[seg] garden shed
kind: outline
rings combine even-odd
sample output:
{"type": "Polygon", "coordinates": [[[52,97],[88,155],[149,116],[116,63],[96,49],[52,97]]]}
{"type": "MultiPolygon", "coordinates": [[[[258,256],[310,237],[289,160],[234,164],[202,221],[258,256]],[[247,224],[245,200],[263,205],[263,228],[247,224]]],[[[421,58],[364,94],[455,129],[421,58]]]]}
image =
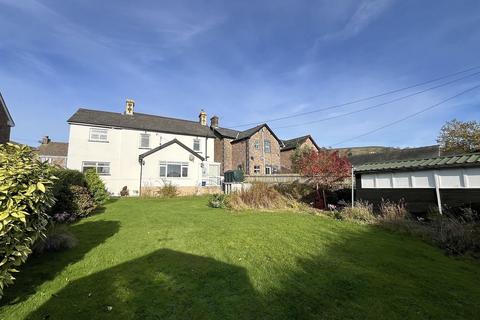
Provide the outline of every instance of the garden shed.
{"type": "Polygon", "coordinates": [[[377,206],[383,199],[393,201],[404,199],[410,211],[414,213],[426,212],[430,209],[436,209],[440,211],[446,207],[471,207],[476,210],[480,210],[480,152],[460,155],[436,157],[426,159],[395,161],[372,163],[360,165],[354,168],[356,190],[356,199],[370,202],[377,206]]]}

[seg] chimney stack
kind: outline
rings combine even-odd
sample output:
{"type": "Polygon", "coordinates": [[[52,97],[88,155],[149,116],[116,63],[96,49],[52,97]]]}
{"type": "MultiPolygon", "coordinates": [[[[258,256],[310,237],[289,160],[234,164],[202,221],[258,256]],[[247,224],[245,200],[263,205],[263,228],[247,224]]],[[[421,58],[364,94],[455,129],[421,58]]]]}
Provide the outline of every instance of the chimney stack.
{"type": "Polygon", "coordinates": [[[126,100],[125,113],[127,115],[132,115],[134,114],[134,110],[135,104],[134,100],[128,99],[126,100]]]}
{"type": "Polygon", "coordinates": [[[219,117],[215,115],[210,119],[211,121],[211,127],[214,128],[218,128],[219,124],[219,117]]]}
{"type": "Polygon", "coordinates": [[[49,136],[44,136],[41,141],[41,144],[47,144],[52,141],[51,140],[49,137],[49,136]]]}
{"type": "Polygon", "coordinates": [[[199,123],[202,125],[206,126],[207,124],[207,115],[203,109],[202,109],[199,115],[199,123]]]}

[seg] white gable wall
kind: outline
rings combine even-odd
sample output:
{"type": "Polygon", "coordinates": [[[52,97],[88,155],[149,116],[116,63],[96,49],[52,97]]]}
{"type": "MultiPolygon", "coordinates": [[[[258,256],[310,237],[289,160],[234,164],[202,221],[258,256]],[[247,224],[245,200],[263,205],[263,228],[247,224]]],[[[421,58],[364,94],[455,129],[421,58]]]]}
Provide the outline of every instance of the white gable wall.
{"type": "MultiPolygon", "coordinates": [[[[70,130],[67,168],[82,171],[82,162],[87,161],[110,162],[110,174],[101,176],[110,192],[117,195],[123,187],[127,186],[132,196],[138,193],[139,185],[140,166],[138,160],[138,156],[150,150],[175,138],[193,150],[193,142],[196,137],[200,140],[200,149],[199,154],[204,157],[209,156],[208,161],[214,162],[214,139],[202,137],[145,131],[126,129],[108,128],[108,142],[95,142],[89,141],[90,135],[90,128],[95,128],[94,126],[71,124],[70,130]],[[143,132],[150,135],[150,149],[140,149],[140,136],[143,132]]],[[[185,161],[187,151],[176,144],[161,150],[160,154],[174,161],[185,161]]],[[[173,182],[177,185],[197,184],[191,179],[178,178],[173,182]]],[[[154,154],[146,158],[147,163],[158,157],[154,154]]],[[[153,171],[148,173],[150,179],[154,179],[153,171]]],[[[156,168],[157,179],[159,177],[159,164],[156,168]]],[[[195,162],[201,162],[196,157],[195,162]]],[[[143,167],[147,171],[151,169],[143,167]]]]}

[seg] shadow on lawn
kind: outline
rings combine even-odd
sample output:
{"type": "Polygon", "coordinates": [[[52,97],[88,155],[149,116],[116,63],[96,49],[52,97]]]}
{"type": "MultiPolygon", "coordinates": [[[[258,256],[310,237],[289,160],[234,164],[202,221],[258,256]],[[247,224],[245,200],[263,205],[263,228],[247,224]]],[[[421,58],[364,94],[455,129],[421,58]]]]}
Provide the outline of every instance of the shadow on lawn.
{"type": "Polygon", "coordinates": [[[387,235],[383,232],[372,230],[368,232],[353,232],[334,242],[320,255],[298,260],[298,268],[292,271],[279,271],[272,265],[272,277],[278,276],[277,272],[282,272],[282,276],[276,287],[260,293],[252,286],[246,268],[224,263],[210,258],[164,249],[72,282],[35,311],[27,319],[312,319],[377,319],[474,318],[479,309],[475,303],[480,297],[479,289],[465,284],[477,281],[474,266],[445,257],[439,250],[432,252],[432,248],[407,238],[403,242],[398,240],[398,235],[387,235]],[[454,278],[444,272],[451,272],[462,279],[454,278]]]}
{"type": "Polygon", "coordinates": [[[53,279],[66,267],[79,261],[90,251],[118,232],[119,228],[119,222],[115,221],[89,221],[69,226],[70,231],[75,235],[78,240],[78,245],[75,247],[66,251],[60,255],[55,252],[47,253],[40,256],[31,256],[21,268],[20,273],[15,277],[17,278],[12,286],[6,288],[5,295],[0,302],[0,306],[8,304],[14,304],[23,301],[36,292],[38,287],[45,282],[53,279]]]}

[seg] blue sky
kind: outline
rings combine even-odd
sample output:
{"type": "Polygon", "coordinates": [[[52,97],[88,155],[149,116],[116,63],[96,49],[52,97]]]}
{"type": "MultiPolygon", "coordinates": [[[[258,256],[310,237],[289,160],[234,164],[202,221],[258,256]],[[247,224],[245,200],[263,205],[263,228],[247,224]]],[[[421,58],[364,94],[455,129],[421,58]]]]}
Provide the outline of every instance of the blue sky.
{"type": "MultiPolygon", "coordinates": [[[[58,141],[68,141],[67,119],[80,107],[122,112],[126,98],[134,98],[138,112],[196,120],[201,107],[205,109],[209,117],[214,114],[220,116],[220,125],[229,127],[316,109],[388,91],[480,65],[480,1],[356,1],[149,1],[64,1],[0,0],[0,89],[16,122],[12,135],[13,140],[34,145],[45,134],[58,141]]],[[[403,117],[480,83],[480,74],[453,84],[379,108],[324,122],[301,124],[366,107],[428,87],[424,86],[390,96],[345,107],[269,123],[283,139],[311,133],[321,146],[330,146],[403,117]],[[280,127],[294,124],[299,126],[287,128],[280,127]]],[[[455,117],[463,120],[480,119],[480,88],[410,120],[341,146],[383,145],[396,146],[415,146],[433,144],[442,123],[455,117]]]]}

